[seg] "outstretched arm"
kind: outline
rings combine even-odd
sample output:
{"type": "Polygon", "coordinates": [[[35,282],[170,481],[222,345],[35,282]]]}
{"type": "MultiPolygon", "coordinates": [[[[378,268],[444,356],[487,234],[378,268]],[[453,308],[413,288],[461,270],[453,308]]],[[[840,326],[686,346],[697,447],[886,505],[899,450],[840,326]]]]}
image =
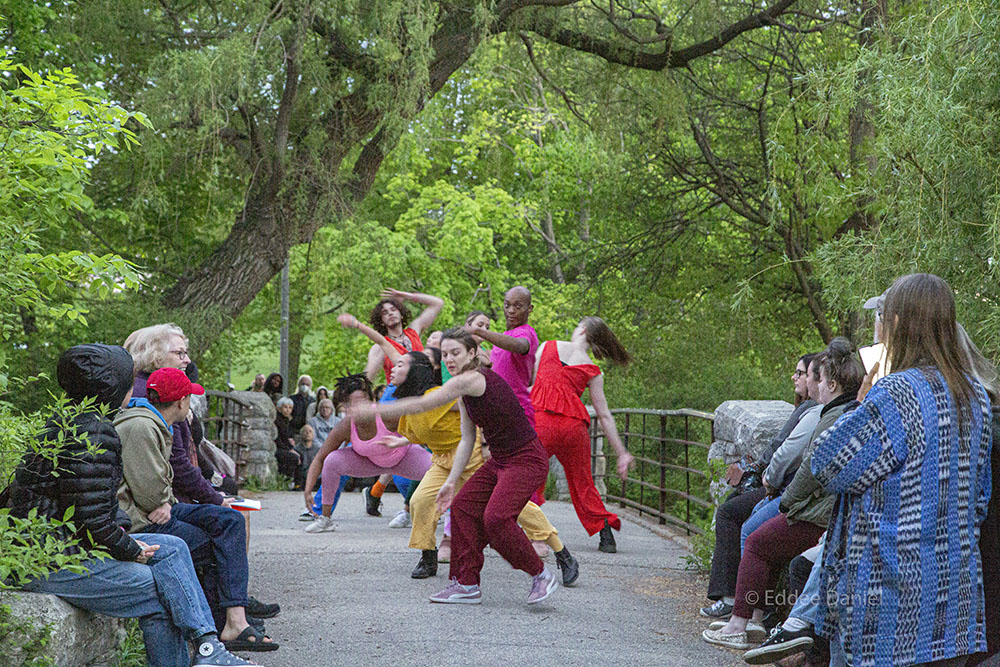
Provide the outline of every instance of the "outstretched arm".
{"type": "Polygon", "coordinates": [[[603,389],[603,373],[592,378],[588,383],[591,402],[595,410],[603,432],[616,454],[617,458],[617,471],[620,478],[624,479],[630,467],[634,466],[634,458],[623,445],[614,418],[610,412],[603,389]]]}
{"type": "MultiPolygon", "coordinates": [[[[337,316],[337,321],[345,328],[351,328],[356,329],[370,339],[386,358],[388,358],[391,364],[395,364],[401,356],[397,349],[393,347],[385,337],[373,328],[365,324],[349,313],[343,313],[337,316]]],[[[381,357],[377,363],[382,364],[381,357]]],[[[371,353],[368,360],[371,361],[371,353]]]]}
{"type": "Polygon", "coordinates": [[[477,327],[473,328],[466,328],[469,332],[492,344],[501,348],[517,354],[525,355],[530,352],[530,344],[529,340],[525,338],[515,337],[492,331],[483,327],[477,327]]]}
{"type": "Polygon", "coordinates": [[[419,334],[430,327],[440,313],[444,304],[443,300],[438,297],[426,294],[406,292],[393,289],[385,289],[382,293],[382,298],[396,298],[423,304],[426,308],[415,319],[409,326],[419,334]]]}
{"type": "Polygon", "coordinates": [[[465,395],[480,396],[485,392],[485,379],[479,372],[467,371],[450,379],[438,390],[416,397],[403,398],[390,403],[383,403],[376,405],[360,405],[352,408],[351,417],[360,422],[374,421],[375,414],[382,416],[383,420],[396,419],[407,414],[415,414],[446,405],[465,395]]]}

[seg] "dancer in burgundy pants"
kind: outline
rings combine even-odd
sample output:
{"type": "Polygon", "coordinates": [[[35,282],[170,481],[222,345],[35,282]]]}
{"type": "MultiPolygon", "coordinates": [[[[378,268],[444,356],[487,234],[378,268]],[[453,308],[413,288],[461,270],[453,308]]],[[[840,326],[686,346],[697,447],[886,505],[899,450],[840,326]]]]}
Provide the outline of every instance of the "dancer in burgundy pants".
{"type": "Polygon", "coordinates": [[[558,586],[557,579],[538,557],[516,519],[534,491],[546,478],[548,466],[546,453],[511,387],[492,370],[478,367],[477,343],[465,329],[457,328],[444,332],[441,342],[442,362],[453,376],[439,391],[376,406],[359,406],[353,417],[359,422],[373,419],[376,414],[388,418],[417,413],[460,399],[461,439],[455,452],[452,470],[436,496],[439,510],[452,509],[451,585],[429,599],[439,603],[477,604],[481,601],[480,578],[485,546],[490,545],[515,568],[533,576],[527,603],[534,604],[546,599],[558,586]],[[475,441],[477,425],[482,429],[486,462],[455,495],[456,483],[466,466],[475,441]]]}
{"type": "Polygon", "coordinates": [[[537,432],[548,453],[557,457],[566,472],[570,495],[579,519],[590,536],[600,532],[599,550],[613,554],[617,548],[611,529],[620,530],[621,522],[616,514],[607,510],[595,486],[591,471],[590,417],[581,399],[584,390],[589,389],[590,397],[605,436],[617,455],[617,472],[623,479],[634,460],[622,443],[603,392],[603,375],[598,367],[590,361],[589,351],[598,359],[608,358],[619,364],[627,364],[631,357],[602,319],[595,317],[585,317],[576,328],[570,341],[547,341],[538,349],[534,384],[531,392],[537,432]]]}

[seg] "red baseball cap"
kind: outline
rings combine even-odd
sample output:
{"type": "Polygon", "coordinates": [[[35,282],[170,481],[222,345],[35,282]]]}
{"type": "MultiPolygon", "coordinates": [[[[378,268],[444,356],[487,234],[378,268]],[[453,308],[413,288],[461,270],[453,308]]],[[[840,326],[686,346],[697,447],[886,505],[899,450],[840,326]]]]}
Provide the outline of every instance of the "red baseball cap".
{"type": "Polygon", "coordinates": [[[179,369],[171,367],[165,367],[156,370],[149,377],[146,383],[146,388],[156,390],[160,402],[167,403],[179,400],[191,394],[202,395],[206,392],[201,384],[192,383],[185,373],[179,369]]]}

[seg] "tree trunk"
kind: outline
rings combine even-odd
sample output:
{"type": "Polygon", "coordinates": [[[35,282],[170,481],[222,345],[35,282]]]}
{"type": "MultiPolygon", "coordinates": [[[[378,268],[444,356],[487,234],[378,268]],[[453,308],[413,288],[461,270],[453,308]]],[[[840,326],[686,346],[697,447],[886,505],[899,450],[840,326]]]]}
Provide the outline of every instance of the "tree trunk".
{"type": "MultiPolygon", "coordinates": [[[[390,108],[374,108],[362,92],[371,87],[392,86],[379,69],[370,67],[372,55],[353,51],[334,25],[318,15],[302,16],[289,36],[282,98],[270,125],[273,134],[267,138],[252,113],[240,108],[248,139],[246,160],[251,176],[246,203],[227,238],[198,266],[188,271],[164,296],[164,306],[178,312],[178,319],[199,323],[191,344],[196,353],[203,351],[278,273],[291,246],[309,242],[320,225],[349,216],[370,189],[386,154],[394,147],[404,122],[414,117],[468,59],[487,36],[512,30],[529,31],[567,48],[595,55],[609,62],[653,71],[688,67],[692,61],[715,52],[743,33],[773,24],[796,0],[782,0],[717,30],[703,41],[679,49],[667,35],[655,50],[635,42],[613,43],[595,33],[577,32],[579,14],[569,14],[585,6],[569,0],[497,0],[486,19],[461,4],[442,3],[440,19],[427,44],[413,44],[413,49],[430,47],[434,55],[428,67],[426,92],[416,101],[396,100],[390,108]],[[354,92],[333,102],[330,108],[312,120],[325,131],[328,143],[312,162],[304,146],[296,146],[297,137],[313,138],[303,128],[291,132],[301,64],[298,60],[303,39],[319,39],[325,46],[333,77],[348,72],[355,82],[354,92]],[[288,155],[302,156],[302,163],[286,169],[288,155]],[[358,155],[351,169],[341,165],[347,155],[358,155]],[[563,5],[570,20],[561,22],[563,5]]],[[[397,82],[400,90],[409,82],[397,82]]]]}
{"type": "Polygon", "coordinates": [[[553,269],[555,282],[559,284],[565,284],[565,279],[561,264],[560,254],[560,250],[556,242],[552,215],[550,211],[546,211],[544,218],[544,229],[546,242],[553,259],[553,269]]]}

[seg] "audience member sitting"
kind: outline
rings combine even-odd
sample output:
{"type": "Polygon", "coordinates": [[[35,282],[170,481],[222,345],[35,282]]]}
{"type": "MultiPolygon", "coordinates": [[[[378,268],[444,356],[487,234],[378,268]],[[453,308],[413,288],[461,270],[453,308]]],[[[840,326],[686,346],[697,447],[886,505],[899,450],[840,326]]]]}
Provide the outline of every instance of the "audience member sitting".
{"type": "Polygon", "coordinates": [[[749,536],[739,567],[734,605],[731,618],[720,628],[710,628],[702,633],[707,642],[742,649],[752,648],[747,630],[751,619],[759,626],[781,571],[795,556],[815,545],[826,527],[832,508],[832,498],[819,487],[808,468],[808,460],[817,437],[832,426],[845,411],[856,406],[856,397],[864,376],[864,370],[851,343],[846,338],[835,338],[820,356],[812,361],[810,368],[818,367],[820,375],[817,398],[823,406],[819,422],[803,453],[803,462],[782,498],[782,504],[788,503],[777,516],[768,520],[749,536]]]}
{"type": "Polygon", "coordinates": [[[862,387],[860,408],[842,418],[817,441],[811,460],[813,474],[826,491],[837,495],[823,556],[823,577],[816,631],[831,640],[831,665],[963,665],[970,654],[987,650],[982,564],[977,543],[990,496],[991,408],[989,398],[958,338],[953,289],[942,279],[929,274],[911,274],[897,279],[886,294],[881,325],[891,371],[866,392],[862,387]]]}
{"type": "Polygon", "coordinates": [[[297,392],[289,397],[293,403],[293,409],[291,417],[291,424],[293,429],[297,432],[306,423],[308,407],[316,400],[311,394],[312,384],[312,380],[310,376],[304,374],[299,377],[297,384],[297,392]]]}
{"type": "Polygon", "coordinates": [[[305,471],[307,470],[320,447],[315,441],[315,432],[311,425],[307,424],[300,431],[296,442],[295,449],[296,453],[300,456],[301,462],[296,472],[295,485],[296,489],[300,489],[303,484],[305,471]]]}
{"type": "MultiPolygon", "coordinates": [[[[133,364],[130,355],[121,347],[95,344],[74,346],[62,354],[57,365],[57,379],[73,405],[92,398],[95,405],[75,417],[72,424],[61,424],[55,417],[48,422],[44,439],[59,446],[54,459],[29,451],[18,467],[10,491],[11,516],[25,518],[33,509],[41,518],[62,519],[68,509],[75,508],[72,522],[56,530],[59,537],[79,540],[73,551],[87,555],[99,547],[102,556],[87,560],[82,571],[62,569],[26,583],[24,591],[55,594],[76,606],[105,615],[122,618],[139,618],[149,665],[251,665],[230,652],[219,642],[209,606],[198,583],[189,550],[183,539],[169,535],[124,532],[130,526],[115,497],[122,478],[121,442],[112,424],[100,411],[119,409],[131,395],[133,364]],[[190,662],[187,640],[195,643],[194,662],[190,662]]],[[[165,462],[170,448],[164,437],[162,456],[165,462]]]]}
{"type": "Polygon", "coordinates": [[[291,418],[294,406],[291,398],[283,397],[277,401],[277,413],[275,421],[277,432],[275,443],[276,448],[275,457],[277,461],[279,474],[289,478],[294,486],[296,476],[296,472],[301,464],[301,457],[295,450],[295,443],[296,431],[292,425],[291,418]]]}
{"type": "Polygon", "coordinates": [[[279,399],[283,397],[284,393],[284,381],[282,375],[276,372],[270,374],[266,379],[263,391],[271,398],[272,402],[276,404],[279,399]]]}
{"type": "Polygon", "coordinates": [[[209,504],[191,504],[178,502],[172,488],[173,473],[169,459],[171,424],[176,424],[189,410],[190,395],[204,393],[202,386],[193,383],[178,369],[168,367],[152,372],[146,384],[147,398],[133,398],[114,421],[122,442],[123,483],[118,493],[119,503],[132,522],[134,530],[175,535],[187,543],[196,566],[215,569],[219,606],[225,610],[225,621],[219,635],[229,650],[272,650],[278,647],[249,624],[246,617],[248,573],[245,524],[242,516],[233,510],[209,504]]]}
{"type": "Polygon", "coordinates": [[[741,528],[758,504],[766,498],[767,491],[760,482],[760,474],[769,464],[773,454],[786,442],[806,442],[811,435],[819,418],[820,407],[809,394],[808,372],[810,363],[817,354],[807,354],[800,358],[792,375],[797,406],[771,444],[749,468],[739,488],[732,492],[716,513],[716,538],[708,589],[708,598],[715,601],[712,605],[702,608],[701,615],[713,619],[728,619],[732,611],[741,551],[740,544],[741,528]],[[756,476],[756,484],[746,485],[747,478],[756,476]]]}
{"type": "Polygon", "coordinates": [[[314,444],[321,446],[325,441],[328,434],[341,419],[335,412],[334,405],[331,399],[325,398],[318,402],[317,414],[309,421],[309,425],[313,428],[314,434],[314,444]]]}
{"type": "Polygon", "coordinates": [[[258,392],[263,392],[265,387],[265,377],[263,373],[258,373],[255,377],[253,383],[248,387],[247,391],[258,392]]]}
{"type": "MultiPolygon", "coordinates": [[[[190,362],[187,339],[180,328],[172,324],[159,324],[134,331],[125,341],[124,346],[133,356],[137,373],[133,387],[133,397],[146,398],[146,383],[152,372],[160,367],[172,367],[184,371],[190,362]]],[[[172,448],[170,456],[170,463],[173,473],[173,492],[180,502],[219,505],[226,504],[223,495],[214,489],[198,467],[196,445],[193,441],[190,425],[186,413],[180,416],[176,424],[172,424],[172,448]]]]}
{"type": "Polygon", "coordinates": [[[306,412],[306,423],[310,422],[316,414],[320,401],[330,398],[328,388],[322,385],[317,388],[314,399],[308,406],[306,412]]]}

